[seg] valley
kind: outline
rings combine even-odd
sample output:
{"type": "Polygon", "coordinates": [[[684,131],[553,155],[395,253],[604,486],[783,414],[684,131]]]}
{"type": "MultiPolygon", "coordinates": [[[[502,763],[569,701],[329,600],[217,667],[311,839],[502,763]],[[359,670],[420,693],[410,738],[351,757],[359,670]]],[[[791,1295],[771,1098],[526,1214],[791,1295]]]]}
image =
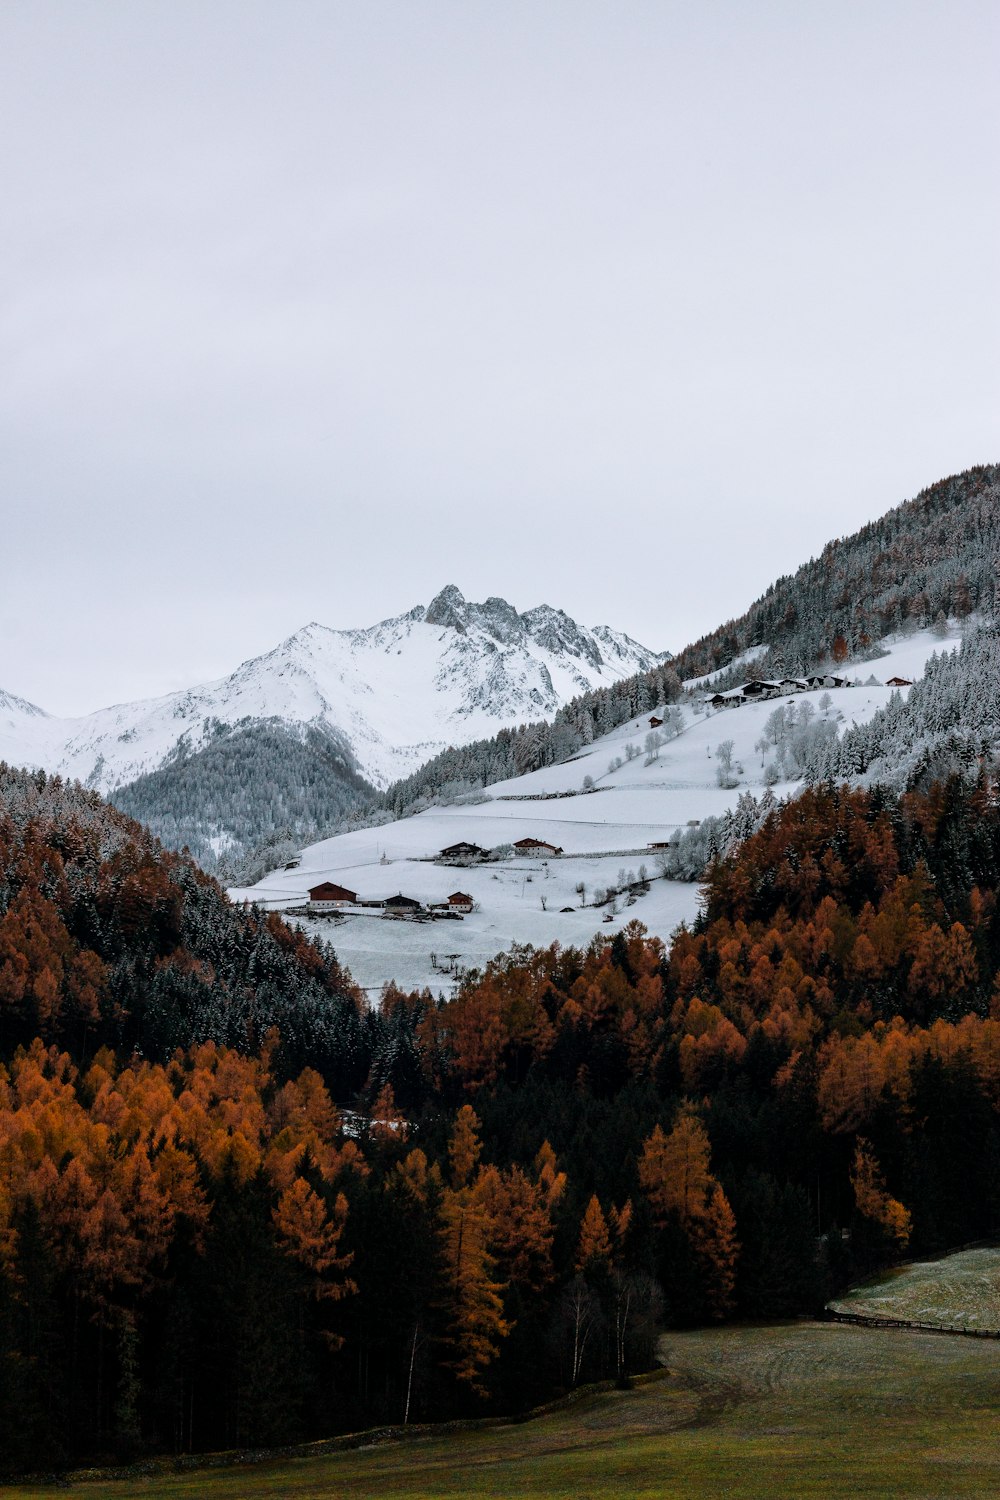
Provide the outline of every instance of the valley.
{"type": "MultiPolygon", "coordinates": [[[[477,798],[432,808],[378,827],[349,832],[304,848],[294,868],[274,870],[251,888],[233,888],[230,897],[288,914],[311,934],[330,938],[356,982],[374,997],[386,981],[449,994],[459,974],[518,944],[585,946],[596,933],[615,933],[635,919],[666,942],[680,922],[692,923],[698,911],[699,889],[695,882],[662,879],[661,846],[676,842],[689,827],[733,812],[747,791],[760,799],[768,789],[766,766],[774,753],[758,747],[776,707],[813,710],[813,723],[829,723],[834,733],[867,722],[894,697],[887,678],[919,679],[933,653],[955,648],[961,637],[954,627],[945,639],[927,629],[882,644],[886,655],[840,669],[860,685],[800,692],[717,710],[702,698],[679,701],[684,728],[649,755],[644,748],[651,718],[666,714],[663,705],[584,746],[564,762],[488,786],[477,798]],[[369,899],[403,893],[429,906],[459,890],[473,897],[476,909],[460,921],[426,923],[383,919],[379,912],[337,914],[336,921],[299,915],[310,889],[329,879],[369,899]],[[467,865],[444,862],[439,852],[461,840],[508,852],[499,859],[467,865]],[[511,847],[521,838],[535,838],[562,850],[557,856],[520,855],[511,847]],[[719,746],[730,741],[734,785],[719,786],[719,746]],[[881,685],[862,685],[873,675],[881,685]]],[[[793,796],[799,783],[779,780],[769,787],[775,798],[793,796]]]]}

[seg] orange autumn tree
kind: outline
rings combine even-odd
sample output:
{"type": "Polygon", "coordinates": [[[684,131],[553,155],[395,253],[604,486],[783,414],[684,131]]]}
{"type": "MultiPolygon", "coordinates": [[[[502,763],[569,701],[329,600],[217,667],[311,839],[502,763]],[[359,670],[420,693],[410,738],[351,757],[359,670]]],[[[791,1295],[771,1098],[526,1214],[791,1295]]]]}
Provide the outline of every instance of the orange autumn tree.
{"type": "Polygon", "coordinates": [[[285,1189],[292,1181],[306,1155],[329,1186],[347,1166],[364,1175],[367,1169],[361,1152],[355,1141],[343,1139],[340,1115],[321,1076],[312,1068],[305,1068],[298,1077],[285,1083],[276,1093],[266,1110],[265,1129],[270,1131],[270,1140],[266,1149],[264,1163],[269,1176],[276,1186],[285,1189]]]}
{"type": "Polygon", "coordinates": [[[471,1105],[464,1105],[458,1112],[449,1143],[448,1150],[453,1188],[459,1190],[468,1186],[482,1150],[478,1134],[480,1121],[471,1105]]]}
{"type": "Polygon", "coordinates": [[[534,1164],[537,1183],[547,1207],[551,1212],[566,1188],[566,1173],[559,1170],[556,1155],[549,1141],[545,1140],[536,1155],[534,1164]]]}
{"type": "Polygon", "coordinates": [[[860,1137],[856,1144],[851,1180],[858,1212],[875,1224],[893,1241],[900,1251],[906,1248],[912,1228],[911,1216],[902,1203],[889,1194],[871,1144],[860,1137]]]}
{"type": "Polygon", "coordinates": [[[610,1266],[612,1255],[612,1244],[606,1220],[596,1194],[590,1198],[582,1219],[574,1268],[579,1273],[610,1266]]]}
{"type": "Polygon", "coordinates": [[[683,1105],[669,1136],[657,1125],[645,1142],[639,1164],[639,1180],[651,1207],[656,1224],[662,1228],[673,1215],[684,1230],[702,1268],[707,1303],[714,1318],[723,1318],[734,1306],[735,1273],[740,1249],[734,1216],[723,1189],[710,1172],[710,1143],[703,1123],[690,1105],[683,1105]]]}
{"type": "Polygon", "coordinates": [[[544,1187],[538,1182],[533,1182],[519,1166],[515,1165],[505,1172],[492,1165],[481,1170],[474,1185],[474,1196],[485,1209],[488,1221],[487,1240],[500,1279],[535,1293],[542,1291],[554,1278],[552,1255],[554,1233],[549,1204],[544,1187]]]}
{"type": "Polygon", "coordinates": [[[355,1283],[344,1275],[353,1260],[353,1255],[341,1253],[340,1242],[348,1218],[348,1207],[345,1195],[341,1192],[327,1205],[303,1177],[298,1177],[282,1193],[272,1213],[273,1222],[284,1251],[312,1274],[312,1292],[317,1300],[338,1300],[357,1289],[355,1283]]]}
{"type": "Polygon", "coordinates": [[[394,1091],[390,1083],[386,1082],[381,1089],[372,1105],[370,1127],[372,1138],[385,1145],[397,1144],[402,1145],[407,1139],[409,1132],[409,1125],[396,1104],[394,1091]]]}
{"type": "Polygon", "coordinates": [[[511,1329],[503,1311],[503,1283],[495,1279],[495,1259],[489,1248],[490,1218],[486,1202],[478,1195],[471,1179],[482,1148],[478,1136],[479,1119],[468,1104],[459,1110],[449,1143],[452,1185],[444,1188],[440,1196],[439,1227],[446,1285],[445,1310],[451,1354],[446,1362],[458,1380],[483,1397],[488,1393],[481,1377],[499,1353],[500,1345],[511,1329]]]}

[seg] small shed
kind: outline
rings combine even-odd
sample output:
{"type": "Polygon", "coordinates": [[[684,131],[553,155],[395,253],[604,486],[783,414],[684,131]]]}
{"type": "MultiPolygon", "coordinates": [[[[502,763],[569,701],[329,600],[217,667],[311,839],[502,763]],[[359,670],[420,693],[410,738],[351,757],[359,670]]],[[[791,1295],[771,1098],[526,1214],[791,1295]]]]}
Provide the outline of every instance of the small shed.
{"type": "Polygon", "coordinates": [[[648,721],[651,729],[656,729],[663,726],[663,719],[655,715],[651,715],[648,721]]]}
{"type": "Polygon", "coordinates": [[[899,676],[895,676],[888,679],[886,685],[890,687],[896,688],[913,685],[912,681],[899,676]]]}

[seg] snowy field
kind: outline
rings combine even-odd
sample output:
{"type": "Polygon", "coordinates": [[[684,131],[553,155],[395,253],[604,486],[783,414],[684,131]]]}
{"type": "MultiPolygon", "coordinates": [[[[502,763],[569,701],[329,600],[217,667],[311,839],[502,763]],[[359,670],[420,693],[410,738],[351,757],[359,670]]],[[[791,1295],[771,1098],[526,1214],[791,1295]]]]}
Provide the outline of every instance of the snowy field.
{"type": "Polygon", "coordinates": [[[934,1261],[905,1265],[876,1283],[854,1289],[844,1297],[828,1305],[833,1311],[870,1317],[932,1323],[947,1327],[967,1327],[993,1331],[1000,1331],[1000,1247],[987,1247],[960,1252],[934,1261]]]}
{"type": "MultiPolygon", "coordinates": [[[[608,935],[635,918],[666,941],[681,921],[691,922],[698,911],[698,887],[659,879],[653,843],[669,840],[694,821],[725,813],[748,788],[758,795],[764,790],[764,757],[756,747],[769,717],[785,699],[776,698],[718,711],[681,704],[685,726],[647,765],[643,747],[649,728],[647,717],[631,722],[598,739],[567,762],[486,788],[483,802],[435,808],[381,827],[343,834],[304,849],[297,869],[274,871],[252,888],[231,890],[233,900],[252,900],[276,910],[305,903],[309,888],[330,879],[370,899],[402,893],[426,902],[439,902],[458,889],[472,895],[478,908],[463,920],[423,924],[385,920],[379,915],[352,915],[337,923],[315,918],[304,925],[329,937],[358,983],[375,993],[390,978],[407,988],[426,985],[447,993],[455,981],[453,972],[441,973],[443,955],[451,970],[476,967],[513,943],[583,945],[598,931],[608,935]],[[435,863],[440,849],[465,840],[489,849],[532,836],[562,848],[564,854],[544,860],[522,857],[463,869],[435,863]],[[593,904],[609,888],[640,877],[642,864],[653,883],[629,905],[620,896],[609,921],[609,906],[593,904]],[[735,787],[719,787],[719,743],[731,740],[735,787]],[[588,776],[595,790],[583,790],[588,776]]],[[[850,679],[918,678],[932,653],[958,645],[957,634],[945,642],[926,630],[888,645],[889,656],[840,669],[850,679]]],[[[839,731],[865,721],[888,702],[893,690],[884,686],[853,686],[794,694],[789,701],[812,704],[817,719],[832,718],[839,731]]],[[[779,783],[772,788],[777,798],[794,793],[797,783],[779,783]]]]}

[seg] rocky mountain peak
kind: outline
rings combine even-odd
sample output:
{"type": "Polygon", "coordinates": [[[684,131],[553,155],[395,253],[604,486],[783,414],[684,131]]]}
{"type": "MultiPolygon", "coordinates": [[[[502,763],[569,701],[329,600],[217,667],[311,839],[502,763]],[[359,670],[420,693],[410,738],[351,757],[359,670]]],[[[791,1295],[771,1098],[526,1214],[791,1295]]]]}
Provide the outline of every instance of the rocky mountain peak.
{"type": "Polygon", "coordinates": [[[453,628],[464,633],[466,627],[464,617],[466,606],[465,598],[457,586],[452,584],[444,587],[429,604],[423,616],[425,623],[453,628]]]}

